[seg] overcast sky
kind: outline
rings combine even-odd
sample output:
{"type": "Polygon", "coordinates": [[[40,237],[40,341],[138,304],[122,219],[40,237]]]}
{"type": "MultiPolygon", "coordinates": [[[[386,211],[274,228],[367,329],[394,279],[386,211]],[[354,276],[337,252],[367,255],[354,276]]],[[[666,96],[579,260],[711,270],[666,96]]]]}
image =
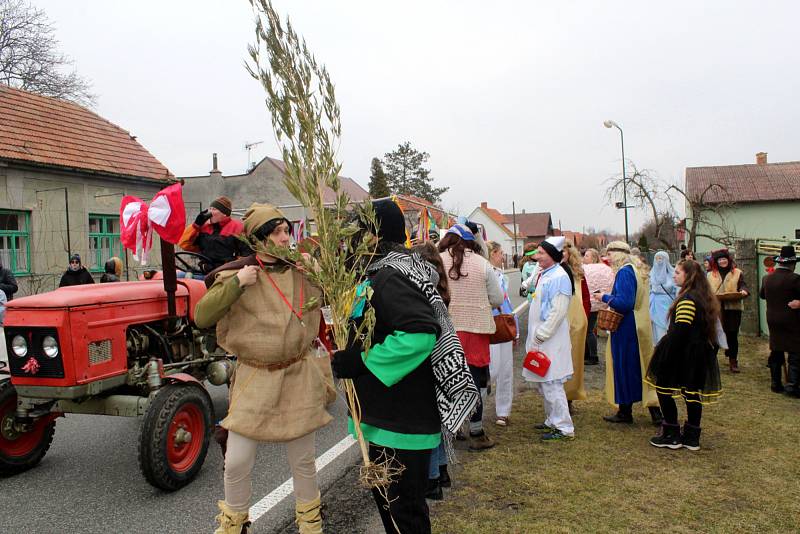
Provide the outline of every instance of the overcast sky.
{"type": "MultiPolygon", "coordinates": [[[[603,127],[603,119],[614,119],[624,128],[626,157],[666,179],[682,183],[686,166],[754,163],[757,151],[767,151],[771,162],[799,160],[800,3],[792,1],[639,2],[631,1],[460,1],[275,0],[276,9],[289,16],[317,56],[330,70],[342,110],[343,136],[340,154],[345,173],[367,187],[370,161],[407,140],[431,154],[429,165],[438,185],[450,186],[443,206],[466,215],[482,201],[505,212],[515,200],[518,211],[551,211],[555,224],[575,231],[587,226],[623,230],[623,214],[603,202],[604,181],[621,169],[619,133],[603,127]]],[[[248,0],[140,0],[131,3],[102,0],[32,0],[54,21],[63,51],[73,58],[78,72],[93,81],[100,115],[128,130],[177,176],[204,175],[211,169],[211,154],[217,151],[224,174],[243,173],[247,163],[244,142],[265,141],[253,151],[253,159],[279,155],[263,101],[264,92],[242,67],[252,35],[252,16],[248,0]]],[[[632,214],[632,228],[642,223],[643,214],[632,214]]]]}

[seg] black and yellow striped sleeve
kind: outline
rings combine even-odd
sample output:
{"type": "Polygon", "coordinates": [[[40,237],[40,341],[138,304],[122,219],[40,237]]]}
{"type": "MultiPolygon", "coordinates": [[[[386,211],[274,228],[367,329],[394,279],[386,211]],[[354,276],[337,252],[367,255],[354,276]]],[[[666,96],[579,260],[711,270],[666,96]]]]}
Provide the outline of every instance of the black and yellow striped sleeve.
{"type": "Polygon", "coordinates": [[[674,322],[677,324],[682,324],[691,325],[694,320],[696,312],[696,306],[692,300],[685,299],[677,304],[675,312],[675,318],[674,322]]]}

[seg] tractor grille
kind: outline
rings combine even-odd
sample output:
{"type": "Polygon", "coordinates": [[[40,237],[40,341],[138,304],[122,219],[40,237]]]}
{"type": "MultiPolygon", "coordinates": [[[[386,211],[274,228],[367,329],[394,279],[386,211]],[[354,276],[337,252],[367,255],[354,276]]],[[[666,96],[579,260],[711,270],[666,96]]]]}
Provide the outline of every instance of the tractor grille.
{"type": "Polygon", "coordinates": [[[88,356],[90,365],[94,365],[106,362],[112,360],[111,344],[111,340],[102,340],[90,343],[88,347],[88,356]]]}

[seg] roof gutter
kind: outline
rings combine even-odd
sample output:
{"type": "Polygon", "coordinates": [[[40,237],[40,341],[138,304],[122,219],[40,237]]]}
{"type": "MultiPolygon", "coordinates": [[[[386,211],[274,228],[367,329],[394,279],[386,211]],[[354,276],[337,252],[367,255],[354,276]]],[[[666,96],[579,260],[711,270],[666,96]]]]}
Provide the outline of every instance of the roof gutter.
{"type": "Polygon", "coordinates": [[[170,174],[163,179],[150,178],[141,176],[128,175],[75,167],[62,166],[4,157],[0,159],[0,166],[8,166],[11,164],[22,167],[27,167],[35,169],[45,169],[70,174],[87,174],[101,178],[107,178],[123,180],[129,183],[131,182],[145,184],[150,184],[163,186],[173,184],[179,181],[174,175],[170,174]]]}

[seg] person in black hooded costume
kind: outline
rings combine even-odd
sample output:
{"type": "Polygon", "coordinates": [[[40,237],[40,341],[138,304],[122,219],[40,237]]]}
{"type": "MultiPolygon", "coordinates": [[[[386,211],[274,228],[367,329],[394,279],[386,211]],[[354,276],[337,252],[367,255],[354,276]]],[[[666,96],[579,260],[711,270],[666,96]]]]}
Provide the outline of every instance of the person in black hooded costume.
{"type": "MultiPolygon", "coordinates": [[[[373,494],[386,531],[406,533],[430,533],[429,511],[425,499],[431,450],[441,443],[441,424],[434,384],[434,375],[430,357],[442,329],[430,301],[411,279],[399,270],[385,265],[387,261],[412,265],[422,262],[403,247],[405,240],[405,221],[399,206],[388,200],[373,203],[379,226],[378,256],[372,259],[367,278],[359,287],[360,294],[365,294],[364,287],[371,286],[372,296],[365,300],[365,305],[374,308],[376,318],[371,347],[366,361],[360,342],[352,342],[346,349],[337,351],[332,360],[333,373],[338,377],[353,379],[361,406],[361,427],[364,437],[369,443],[369,457],[377,463],[392,457],[392,465],[400,464],[405,468],[387,488],[388,500],[375,489],[373,494]]],[[[364,319],[362,310],[352,318],[356,325],[364,319]]],[[[354,427],[350,419],[349,426],[352,434],[354,427]]]]}
{"type": "Polygon", "coordinates": [[[86,268],[82,266],[80,254],[73,254],[70,258],[69,267],[62,276],[58,287],[60,287],[89,284],[95,284],[94,280],[86,268]]]}

